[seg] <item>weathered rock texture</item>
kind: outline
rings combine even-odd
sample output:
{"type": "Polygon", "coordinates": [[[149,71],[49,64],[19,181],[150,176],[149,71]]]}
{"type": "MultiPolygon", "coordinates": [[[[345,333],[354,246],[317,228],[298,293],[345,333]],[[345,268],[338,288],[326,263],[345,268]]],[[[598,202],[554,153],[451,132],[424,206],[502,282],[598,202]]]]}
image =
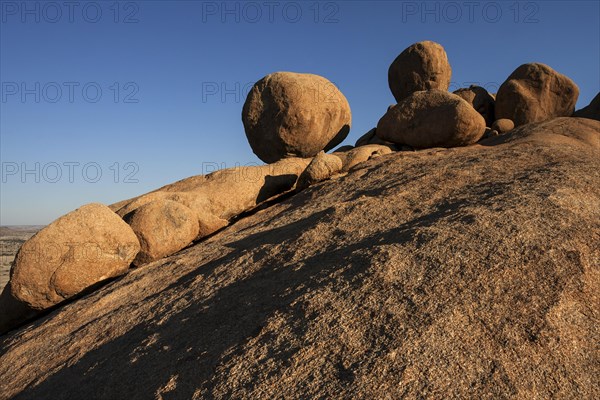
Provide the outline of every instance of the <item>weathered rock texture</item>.
{"type": "Polygon", "coordinates": [[[472,85],[468,88],[462,88],[452,92],[466,101],[473,106],[473,108],[483,116],[486,122],[486,126],[490,127],[495,120],[495,99],[485,88],[478,86],[472,85]]]}
{"type": "Polygon", "coordinates": [[[297,188],[298,190],[302,190],[314,184],[328,179],[333,175],[341,171],[343,167],[343,164],[341,158],[334,154],[327,154],[321,151],[310,163],[300,176],[298,179],[297,188]]]}
{"type": "Polygon", "coordinates": [[[290,158],[270,165],[241,167],[222,170],[210,174],[190,177],[141,196],[116,203],[108,207],[98,204],[87,205],[58,219],[24,244],[17,256],[10,280],[11,285],[4,289],[5,295],[0,296],[0,334],[16,327],[24,321],[102,281],[126,273],[132,261],[138,266],[170,255],[182,249],[195,239],[203,238],[227,226],[232,219],[271,198],[293,189],[299,176],[311,160],[290,158]]]}
{"type": "Polygon", "coordinates": [[[454,94],[439,90],[429,90],[414,93],[387,111],[385,115],[379,120],[376,130],[377,136],[384,140],[399,144],[403,144],[418,148],[463,146],[475,143],[482,137],[485,131],[485,120],[467,101],[454,94]]]}
{"type": "Polygon", "coordinates": [[[557,72],[545,64],[537,63],[522,64],[515,70],[500,87],[497,94],[495,107],[497,119],[505,118],[510,119],[518,126],[529,123],[542,121],[558,117],[567,117],[572,116],[579,93],[579,88],[570,78],[557,72]]]}
{"type": "Polygon", "coordinates": [[[397,102],[399,102],[413,93],[417,91],[436,89],[447,91],[450,84],[452,71],[445,50],[440,44],[430,41],[423,41],[414,44],[405,49],[393,62],[390,66],[388,72],[388,81],[390,89],[397,102]]]}
{"type": "Polygon", "coordinates": [[[110,209],[102,204],[94,203],[83,206],[63,216],[44,228],[23,244],[18,253],[11,271],[11,292],[15,298],[25,303],[32,308],[41,310],[52,306],[103,280],[117,276],[126,272],[140,248],[138,240],[130,227],[110,209]]]}
{"type": "Polygon", "coordinates": [[[600,121],[600,93],[598,93],[592,100],[589,105],[581,109],[576,111],[573,115],[575,117],[579,117],[593,119],[600,121]]]}
{"type": "Polygon", "coordinates": [[[133,231],[118,215],[102,204],[93,203],[84,206],[63,216],[38,232],[21,246],[11,269],[10,279],[0,298],[0,333],[12,328],[41,312],[70,298],[103,281],[126,273],[131,263],[140,249],[140,245],[133,231]]]}
{"type": "Polygon", "coordinates": [[[389,154],[393,152],[392,147],[388,145],[382,145],[370,144],[357,147],[347,152],[339,153],[333,153],[341,159],[343,165],[342,172],[346,172],[360,164],[370,159],[389,154]]]}
{"type": "Polygon", "coordinates": [[[587,119],[566,118],[521,128],[471,147],[395,153],[370,160],[344,177],[309,190],[240,221],[202,243],[131,273],[94,293],[0,339],[0,397],[21,399],[126,398],[130,399],[255,398],[559,398],[596,399],[600,393],[598,343],[600,339],[600,169],[599,122],[587,119]]]}
{"type": "Polygon", "coordinates": [[[184,205],[171,200],[157,200],[148,203],[136,209],[127,215],[125,219],[135,233],[139,240],[141,248],[134,261],[134,265],[141,265],[170,255],[189,245],[199,235],[199,224],[197,216],[191,209],[184,205]]]}
{"type": "Polygon", "coordinates": [[[268,163],[272,163],[286,157],[312,157],[322,150],[328,151],[342,142],[349,133],[351,122],[351,114],[350,107],[345,97],[334,84],[325,78],[317,75],[286,72],[278,72],[266,76],[255,84],[248,95],[242,110],[242,119],[248,141],[254,153],[262,160],[268,163]]]}
{"type": "Polygon", "coordinates": [[[170,200],[181,204],[192,210],[198,219],[199,231],[197,238],[202,238],[226,226],[233,218],[267,200],[292,189],[300,175],[312,159],[289,158],[270,165],[238,167],[220,170],[207,175],[200,175],[187,178],[138,197],[116,203],[110,206],[118,214],[125,218],[136,209],[151,202],[170,200]]]}

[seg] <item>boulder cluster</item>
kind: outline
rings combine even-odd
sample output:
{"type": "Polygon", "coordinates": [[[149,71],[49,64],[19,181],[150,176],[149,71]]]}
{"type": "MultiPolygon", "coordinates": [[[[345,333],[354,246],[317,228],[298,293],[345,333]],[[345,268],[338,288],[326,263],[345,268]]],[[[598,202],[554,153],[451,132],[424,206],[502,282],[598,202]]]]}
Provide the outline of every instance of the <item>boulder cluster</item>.
{"type": "Polygon", "coordinates": [[[587,107],[574,113],[579,89],[569,78],[540,63],[524,64],[517,68],[500,87],[497,94],[488,93],[483,87],[473,86],[448,93],[452,71],[445,50],[440,44],[426,41],[411,45],[394,60],[388,70],[388,83],[397,104],[390,106],[374,128],[359,138],[354,146],[344,146],[329,154],[325,153],[340,144],[350,132],[351,113],[348,101],[333,83],[321,76],[288,72],[275,72],[258,81],[248,95],[242,111],[242,121],[252,151],[267,165],[232,168],[184,179],[146,194],[107,206],[95,203],[86,205],[57,219],[22,245],[11,269],[10,280],[0,297],[0,333],[8,331],[70,299],[89,293],[103,282],[127,273],[129,269],[165,258],[218,231],[248,212],[267,205],[283,195],[296,193],[322,181],[343,175],[365,161],[397,151],[473,145],[484,138],[506,134],[516,127],[560,117],[580,117],[600,120],[600,95],[587,107]]]}

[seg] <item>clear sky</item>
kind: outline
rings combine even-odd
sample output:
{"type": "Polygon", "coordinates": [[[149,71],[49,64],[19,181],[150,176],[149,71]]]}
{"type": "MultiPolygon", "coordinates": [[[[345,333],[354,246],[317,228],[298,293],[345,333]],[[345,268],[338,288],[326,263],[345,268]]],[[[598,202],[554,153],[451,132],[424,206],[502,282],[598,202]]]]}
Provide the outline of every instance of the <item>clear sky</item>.
{"type": "Polygon", "coordinates": [[[225,167],[260,163],[246,142],[240,114],[247,91],[255,81],[274,71],[314,72],[333,81],[347,97],[352,110],[352,129],[344,144],[351,144],[373,126],[394,101],[387,84],[387,67],[402,50],[416,41],[433,40],[445,46],[453,70],[452,90],[477,83],[493,92],[519,64],[541,61],[573,79],[581,89],[577,109],[587,105],[600,89],[600,12],[599,1],[466,1],[462,2],[384,1],[269,1],[246,2],[194,1],[0,1],[0,80],[2,84],[0,120],[0,152],[2,167],[0,225],[45,224],[88,202],[108,204],[143,193],[179,179],[225,167]]]}

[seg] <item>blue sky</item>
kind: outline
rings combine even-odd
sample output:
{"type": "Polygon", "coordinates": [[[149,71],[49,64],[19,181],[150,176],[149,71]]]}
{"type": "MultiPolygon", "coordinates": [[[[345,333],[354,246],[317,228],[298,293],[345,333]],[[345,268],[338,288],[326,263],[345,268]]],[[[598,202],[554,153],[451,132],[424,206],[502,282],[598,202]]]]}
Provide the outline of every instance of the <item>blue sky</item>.
{"type": "Polygon", "coordinates": [[[269,1],[247,2],[177,1],[84,1],[1,1],[0,6],[0,80],[2,84],[0,119],[0,155],[2,166],[0,221],[2,225],[45,224],[88,202],[110,203],[128,198],[180,179],[227,166],[259,164],[246,141],[240,116],[247,89],[258,79],[277,70],[320,74],[336,83],[350,103],[353,116],[352,129],[344,144],[351,144],[374,125],[394,100],[387,85],[387,68],[405,47],[420,40],[433,40],[444,45],[453,69],[453,90],[476,82],[493,92],[519,64],[541,61],[572,78],[581,89],[577,109],[587,105],[600,89],[600,12],[599,1],[470,1],[461,2],[383,1],[269,1]]]}

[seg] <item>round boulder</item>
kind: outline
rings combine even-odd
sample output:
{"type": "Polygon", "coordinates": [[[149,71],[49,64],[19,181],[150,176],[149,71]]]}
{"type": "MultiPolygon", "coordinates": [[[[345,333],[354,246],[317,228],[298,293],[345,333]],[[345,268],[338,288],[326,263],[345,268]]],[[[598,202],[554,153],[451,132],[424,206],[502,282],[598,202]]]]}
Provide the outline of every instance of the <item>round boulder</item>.
{"type": "Polygon", "coordinates": [[[342,142],[349,133],[351,122],[351,113],[349,105],[345,97],[334,84],[325,78],[317,75],[286,72],[276,72],[265,77],[257,82],[249,93],[242,110],[242,119],[246,135],[253,152],[266,163],[272,163],[286,157],[296,157],[307,158],[315,156],[322,150],[328,151],[342,142]]]}
{"type": "Polygon", "coordinates": [[[457,95],[442,90],[427,90],[413,93],[386,113],[379,121],[375,132],[381,139],[398,144],[408,145],[415,148],[448,147],[464,146],[476,143],[483,136],[486,127],[484,118],[467,102],[457,95]]]}
{"type": "Polygon", "coordinates": [[[140,245],[136,236],[130,227],[114,212],[102,204],[93,203],[84,206],[61,217],[41,230],[24,243],[17,254],[11,272],[11,292],[13,297],[35,310],[43,310],[61,302],[104,280],[124,274],[140,249],[140,245]]]}
{"type": "Polygon", "coordinates": [[[445,50],[440,44],[430,41],[423,41],[414,44],[405,49],[391,64],[388,71],[388,81],[390,89],[397,102],[398,102],[415,92],[432,89],[448,90],[450,83],[452,71],[445,50]]]}
{"type": "Polygon", "coordinates": [[[550,67],[540,63],[528,63],[518,67],[499,88],[496,99],[496,119],[504,118],[512,120],[516,126],[534,122],[539,122],[558,117],[572,117],[579,93],[579,88],[570,78],[557,72],[550,67]]]}
{"type": "Polygon", "coordinates": [[[493,122],[491,126],[492,129],[495,130],[500,133],[505,133],[510,131],[515,128],[513,120],[508,119],[503,118],[505,119],[499,119],[493,122]]]}
{"type": "Polygon", "coordinates": [[[487,90],[479,86],[472,85],[468,88],[462,88],[452,92],[462,98],[473,106],[473,108],[483,116],[486,122],[486,126],[490,127],[495,120],[495,99],[487,90]]]}
{"type": "Polygon", "coordinates": [[[138,238],[141,246],[141,250],[133,262],[137,266],[166,257],[180,250],[188,245],[198,236],[199,230],[198,216],[188,207],[172,200],[158,200],[147,203],[125,216],[125,221],[130,225],[138,238]]]}

